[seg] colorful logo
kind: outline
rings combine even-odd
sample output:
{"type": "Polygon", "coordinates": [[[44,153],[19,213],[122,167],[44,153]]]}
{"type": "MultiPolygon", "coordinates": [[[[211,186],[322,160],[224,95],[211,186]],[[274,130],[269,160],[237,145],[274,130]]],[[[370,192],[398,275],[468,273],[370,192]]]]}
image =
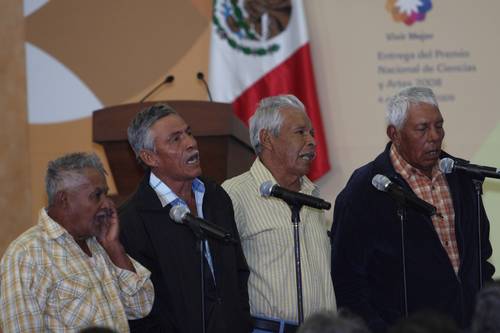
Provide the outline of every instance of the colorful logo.
{"type": "Polygon", "coordinates": [[[386,9],[392,14],[393,18],[396,22],[403,22],[409,26],[418,21],[422,21],[426,18],[426,13],[432,9],[432,5],[431,0],[387,0],[386,9]]]}
{"type": "Polygon", "coordinates": [[[292,8],[291,0],[213,0],[213,22],[219,37],[227,41],[231,47],[248,55],[256,55],[260,56],[273,53],[279,49],[279,45],[272,41],[274,38],[282,33],[287,27],[290,20],[292,8]]]}

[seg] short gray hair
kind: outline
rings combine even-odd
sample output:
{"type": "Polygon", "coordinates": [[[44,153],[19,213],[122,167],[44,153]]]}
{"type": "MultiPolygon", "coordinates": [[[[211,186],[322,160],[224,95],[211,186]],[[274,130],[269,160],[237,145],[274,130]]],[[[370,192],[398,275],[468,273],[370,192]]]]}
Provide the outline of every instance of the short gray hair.
{"type": "Polygon", "coordinates": [[[80,184],[80,180],[86,169],[95,169],[103,176],[107,174],[98,156],[94,153],[77,152],[64,155],[52,161],[49,161],[45,179],[46,191],[48,198],[48,205],[51,206],[54,202],[56,193],[64,189],[76,186],[80,184]]]}
{"type": "Polygon", "coordinates": [[[250,118],[249,123],[250,141],[254,150],[257,155],[261,154],[260,132],[265,129],[272,133],[274,136],[278,136],[283,122],[283,118],[280,111],[289,108],[296,109],[305,113],[305,108],[303,103],[296,97],[292,95],[279,95],[277,96],[268,97],[261,100],[253,116],[250,118]]]}
{"type": "Polygon", "coordinates": [[[150,129],[154,124],[158,120],[169,115],[178,113],[171,107],[164,103],[157,103],[144,109],[138,113],[136,115],[132,120],[127,130],[128,140],[130,145],[134,151],[136,158],[140,161],[140,154],[141,150],[146,150],[155,151],[154,143],[154,139],[151,135],[150,129]]]}
{"type": "Polygon", "coordinates": [[[407,117],[407,113],[411,105],[414,104],[424,103],[432,105],[438,108],[438,103],[432,89],[425,87],[409,87],[403,89],[389,99],[386,110],[386,119],[387,125],[392,125],[398,129],[401,129],[407,117]]]}

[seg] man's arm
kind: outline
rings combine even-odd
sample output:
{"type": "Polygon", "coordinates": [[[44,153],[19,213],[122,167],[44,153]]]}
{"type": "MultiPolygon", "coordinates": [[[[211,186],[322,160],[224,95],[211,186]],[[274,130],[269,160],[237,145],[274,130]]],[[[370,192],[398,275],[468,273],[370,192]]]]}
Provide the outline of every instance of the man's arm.
{"type": "Polygon", "coordinates": [[[124,306],[128,319],[135,319],[142,318],[149,314],[153,305],[154,295],[154,291],[152,283],[150,279],[150,272],[137,262],[132,260],[126,253],[123,246],[120,241],[119,221],[116,209],[112,201],[108,197],[108,218],[102,222],[100,233],[98,237],[98,241],[104,249],[115,266],[115,271],[120,289],[120,297],[124,306]]]}
{"type": "Polygon", "coordinates": [[[495,271],[495,267],[488,261],[492,254],[492,248],[489,237],[490,225],[486,212],[483,205],[483,203],[481,200],[481,216],[482,226],[481,224],[482,232],[481,239],[482,249],[481,247],[482,269],[483,281],[487,282],[492,281],[492,277],[495,271]]]}
{"type": "Polygon", "coordinates": [[[41,305],[45,304],[46,293],[40,292],[44,290],[43,283],[48,281],[46,276],[41,271],[37,272],[38,268],[32,260],[31,256],[24,252],[20,253],[11,253],[7,252],[4,256],[0,265],[0,322],[4,332],[45,332],[43,316],[43,309],[41,305]]]}
{"type": "Polygon", "coordinates": [[[248,315],[249,331],[253,330],[250,323],[250,312],[248,288],[248,281],[250,273],[241,245],[240,229],[240,225],[238,225],[238,221],[242,221],[241,201],[237,193],[230,188],[226,186],[224,190],[228,200],[228,205],[230,208],[230,215],[232,219],[231,227],[232,227],[231,232],[239,242],[235,245],[236,249],[238,277],[238,285],[240,293],[241,310],[248,315]]]}
{"type": "Polygon", "coordinates": [[[108,214],[107,218],[102,221],[101,220],[100,231],[97,239],[106,252],[113,263],[116,267],[134,272],[135,272],[135,268],[130,259],[127,255],[119,239],[119,222],[117,212],[113,202],[108,198],[106,197],[108,214]]]}
{"type": "MultiPolygon", "coordinates": [[[[160,294],[159,290],[163,287],[164,282],[158,264],[158,259],[152,247],[150,239],[145,231],[143,223],[138,214],[134,206],[129,204],[119,208],[120,232],[120,241],[129,256],[146,268],[152,273],[151,278],[155,288],[157,290],[156,295],[160,294]]],[[[128,318],[131,332],[156,332],[162,329],[168,332],[174,330],[171,319],[171,313],[168,313],[162,306],[163,301],[157,296],[154,301],[155,304],[151,311],[145,318],[137,319],[128,318]]]]}
{"type": "Polygon", "coordinates": [[[385,322],[371,305],[369,301],[369,291],[367,273],[368,260],[372,234],[363,228],[363,217],[358,214],[359,210],[352,209],[340,194],[335,203],[334,214],[332,229],[332,262],[331,267],[332,273],[332,277],[338,308],[346,308],[355,313],[363,318],[374,332],[380,332],[384,331],[388,328],[385,322]]]}
{"type": "Polygon", "coordinates": [[[152,308],[154,299],[154,290],[153,285],[150,279],[150,272],[136,261],[130,258],[129,259],[134,267],[134,271],[132,271],[115,267],[116,276],[120,290],[120,297],[125,309],[127,317],[130,320],[143,318],[149,314],[152,308]]]}
{"type": "MultiPolygon", "coordinates": [[[[236,249],[237,263],[238,275],[239,279],[238,284],[240,289],[240,293],[241,305],[243,313],[250,313],[249,302],[248,287],[249,269],[241,246],[241,242],[240,237],[238,231],[236,227],[236,223],[233,218],[232,223],[233,228],[231,232],[236,238],[239,243],[235,245],[236,249]]],[[[231,206],[231,217],[235,216],[232,205],[231,206]]]]}

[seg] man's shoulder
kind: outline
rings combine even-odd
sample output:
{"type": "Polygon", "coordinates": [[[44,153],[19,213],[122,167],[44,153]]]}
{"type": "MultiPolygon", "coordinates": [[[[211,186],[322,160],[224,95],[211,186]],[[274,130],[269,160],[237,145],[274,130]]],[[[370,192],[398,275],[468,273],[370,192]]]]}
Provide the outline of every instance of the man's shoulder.
{"type": "Polygon", "coordinates": [[[137,209],[138,205],[137,198],[135,198],[135,195],[130,196],[125,202],[121,204],[117,211],[119,216],[120,226],[120,230],[123,231],[123,227],[131,224],[135,224],[138,215],[138,211],[137,209]]]}
{"type": "Polygon", "coordinates": [[[43,250],[44,246],[44,242],[46,239],[46,235],[40,225],[35,225],[30,228],[17,237],[14,241],[12,241],[5,252],[3,256],[3,261],[7,258],[18,260],[25,258],[29,258],[35,261],[35,253],[39,253],[43,250]]]}
{"type": "Polygon", "coordinates": [[[248,191],[248,188],[254,181],[250,171],[248,171],[241,174],[239,175],[229,179],[223,182],[222,186],[226,192],[227,192],[231,195],[233,193],[238,193],[244,191],[248,191]]]}
{"type": "Polygon", "coordinates": [[[207,200],[211,204],[219,206],[220,205],[226,205],[231,202],[231,198],[223,187],[214,181],[200,176],[200,180],[204,183],[205,189],[204,201],[207,200]]]}
{"type": "Polygon", "coordinates": [[[374,160],[353,171],[345,186],[339,194],[336,201],[342,200],[347,201],[352,201],[353,197],[357,198],[361,196],[363,197],[372,192],[368,190],[372,189],[372,178],[377,172],[374,160]]]}
{"type": "Polygon", "coordinates": [[[371,180],[376,172],[374,166],[374,162],[372,161],[354,170],[349,179],[347,183],[347,186],[355,187],[366,186],[367,184],[371,184],[371,180]]]}
{"type": "Polygon", "coordinates": [[[148,190],[149,185],[144,177],[137,187],[134,192],[132,192],[124,202],[120,204],[118,208],[118,212],[121,218],[123,216],[127,216],[133,214],[137,211],[138,207],[147,205],[147,200],[149,200],[148,195],[149,195],[148,190]]]}

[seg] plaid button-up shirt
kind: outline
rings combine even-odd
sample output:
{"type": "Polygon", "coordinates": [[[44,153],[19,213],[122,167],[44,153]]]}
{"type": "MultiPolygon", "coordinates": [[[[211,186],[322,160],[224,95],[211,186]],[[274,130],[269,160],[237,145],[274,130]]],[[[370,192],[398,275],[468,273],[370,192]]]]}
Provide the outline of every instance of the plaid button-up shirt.
{"type": "Polygon", "coordinates": [[[454,222],[455,216],[453,204],[447,181],[443,173],[438,169],[437,164],[432,170],[431,179],[405,161],[397,151],[393,144],[390,151],[390,158],[396,172],[402,176],[416,195],[421,199],[433,204],[437,209],[437,213],[432,218],[433,225],[443,247],[447,253],[454,270],[458,273],[460,262],[459,253],[456,239],[454,222]]]}
{"type": "Polygon", "coordinates": [[[154,293],[153,286],[149,278],[151,272],[132,259],[136,272],[121,269],[113,264],[105,251],[95,238],[88,239],[87,243],[93,257],[86,255],[67,231],[47,215],[46,210],[41,209],[38,224],[25,232],[9,246],[0,263],[0,324],[5,332],[74,332],[89,326],[105,326],[121,332],[129,332],[127,319],[137,319],[146,316],[152,308],[154,293]]]}

